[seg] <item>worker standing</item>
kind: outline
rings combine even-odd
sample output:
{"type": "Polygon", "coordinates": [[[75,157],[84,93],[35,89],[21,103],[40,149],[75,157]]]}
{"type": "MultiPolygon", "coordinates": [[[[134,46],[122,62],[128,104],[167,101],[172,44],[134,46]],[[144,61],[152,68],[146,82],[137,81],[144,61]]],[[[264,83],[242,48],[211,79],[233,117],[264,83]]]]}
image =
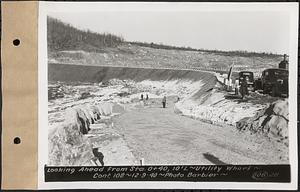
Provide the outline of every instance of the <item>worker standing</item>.
{"type": "Polygon", "coordinates": [[[288,55],[286,54],[284,54],[283,58],[284,56],[283,60],[279,63],[279,68],[283,69],[287,69],[288,71],[288,66],[289,64],[288,59],[288,55]]]}
{"type": "Polygon", "coordinates": [[[166,108],[166,96],[164,96],[162,100],[163,109],[164,108],[166,108]]]}
{"type": "Polygon", "coordinates": [[[237,79],[235,79],[235,85],[234,83],[235,87],[235,95],[238,95],[239,91],[239,80],[237,79]]]}
{"type": "Polygon", "coordinates": [[[242,96],[242,99],[244,99],[245,95],[248,95],[248,84],[245,77],[241,79],[241,81],[242,79],[240,92],[242,96]]]}

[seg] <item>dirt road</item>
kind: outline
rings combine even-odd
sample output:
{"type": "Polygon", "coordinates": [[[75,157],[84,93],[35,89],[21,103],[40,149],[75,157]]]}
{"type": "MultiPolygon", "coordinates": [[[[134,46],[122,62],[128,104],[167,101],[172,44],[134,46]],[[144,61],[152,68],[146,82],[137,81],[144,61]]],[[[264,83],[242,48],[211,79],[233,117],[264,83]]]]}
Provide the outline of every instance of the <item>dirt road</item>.
{"type": "Polygon", "coordinates": [[[273,142],[267,140],[263,137],[259,138],[257,136],[245,135],[245,133],[239,133],[234,127],[224,126],[222,127],[206,123],[174,113],[174,102],[169,99],[167,108],[162,108],[158,100],[150,102],[149,106],[138,105],[134,107],[127,107],[126,112],[114,119],[114,127],[120,131],[124,138],[128,146],[137,160],[144,158],[145,165],[158,164],[254,164],[287,163],[288,160],[282,159],[283,151],[273,142]]]}

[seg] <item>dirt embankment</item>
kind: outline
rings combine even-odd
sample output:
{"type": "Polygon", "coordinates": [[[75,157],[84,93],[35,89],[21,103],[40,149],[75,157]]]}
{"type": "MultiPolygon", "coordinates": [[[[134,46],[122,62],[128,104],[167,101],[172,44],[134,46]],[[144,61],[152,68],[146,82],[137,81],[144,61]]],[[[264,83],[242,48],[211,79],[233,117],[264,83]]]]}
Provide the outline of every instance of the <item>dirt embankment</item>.
{"type": "Polygon", "coordinates": [[[264,135],[268,138],[275,140],[287,146],[288,146],[288,125],[289,119],[288,102],[288,98],[280,98],[272,97],[268,95],[255,92],[251,92],[245,99],[241,99],[241,97],[223,90],[222,87],[217,87],[216,87],[203,93],[204,89],[200,90],[195,94],[182,100],[175,105],[175,111],[189,117],[213,124],[222,125],[227,124],[235,127],[241,131],[246,131],[252,134],[264,135]]]}
{"type": "Polygon", "coordinates": [[[123,110],[123,108],[112,103],[107,102],[90,105],[79,105],[68,108],[63,112],[63,120],[61,123],[55,124],[49,129],[48,136],[49,145],[48,158],[48,165],[93,165],[100,165],[101,161],[105,165],[114,165],[119,164],[130,165],[134,164],[134,158],[128,148],[120,134],[113,129],[113,124],[111,118],[119,112],[123,110]],[[95,151],[102,156],[102,159],[97,159],[95,155],[95,151]]]}
{"type": "Polygon", "coordinates": [[[48,161],[50,165],[72,165],[89,164],[89,162],[82,162],[82,159],[91,159],[93,156],[92,152],[93,144],[89,141],[87,137],[83,137],[91,130],[90,125],[95,123],[98,120],[100,120],[100,116],[107,115],[112,113],[112,108],[110,104],[104,104],[106,105],[84,106],[79,106],[67,109],[64,114],[64,119],[62,123],[53,128],[49,130],[48,138],[49,142],[49,161],[48,161]]]}
{"type": "Polygon", "coordinates": [[[160,81],[170,81],[174,80],[187,81],[197,81],[201,80],[204,84],[208,83],[212,85],[216,82],[216,78],[213,73],[199,71],[183,70],[161,69],[139,68],[117,67],[90,66],[81,65],[60,64],[48,64],[48,80],[51,81],[77,82],[83,82],[96,83],[103,82],[107,81],[111,79],[121,79],[119,80],[129,79],[137,82],[145,80],[160,81]]]}

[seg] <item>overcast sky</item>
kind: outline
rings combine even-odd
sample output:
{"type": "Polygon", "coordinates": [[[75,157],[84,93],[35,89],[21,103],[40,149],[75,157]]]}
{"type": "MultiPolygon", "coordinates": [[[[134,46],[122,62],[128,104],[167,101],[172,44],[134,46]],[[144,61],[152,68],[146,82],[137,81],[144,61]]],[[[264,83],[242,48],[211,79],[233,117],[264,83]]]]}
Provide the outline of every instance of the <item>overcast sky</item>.
{"type": "Polygon", "coordinates": [[[226,50],[243,50],[261,52],[269,52],[281,54],[289,52],[289,15],[284,12],[265,11],[249,12],[235,12],[187,11],[162,11],[120,11],[76,12],[55,12],[49,13],[49,16],[59,19],[64,22],[69,23],[78,28],[102,33],[107,32],[122,36],[128,41],[134,41],[162,43],[170,45],[183,46],[189,46],[195,48],[226,50]]]}

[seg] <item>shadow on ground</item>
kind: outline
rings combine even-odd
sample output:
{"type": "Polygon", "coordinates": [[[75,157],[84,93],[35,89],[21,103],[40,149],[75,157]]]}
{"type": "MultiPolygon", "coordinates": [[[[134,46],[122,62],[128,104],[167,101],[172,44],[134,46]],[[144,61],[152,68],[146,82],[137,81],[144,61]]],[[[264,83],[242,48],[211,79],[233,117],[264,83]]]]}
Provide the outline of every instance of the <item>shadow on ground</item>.
{"type": "Polygon", "coordinates": [[[209,153],[204,153],[203,156],[208,160],[213,163],[217,165],[226,165],[228,164],[220,160],[216,157],[213,155],[209,153]]]}

